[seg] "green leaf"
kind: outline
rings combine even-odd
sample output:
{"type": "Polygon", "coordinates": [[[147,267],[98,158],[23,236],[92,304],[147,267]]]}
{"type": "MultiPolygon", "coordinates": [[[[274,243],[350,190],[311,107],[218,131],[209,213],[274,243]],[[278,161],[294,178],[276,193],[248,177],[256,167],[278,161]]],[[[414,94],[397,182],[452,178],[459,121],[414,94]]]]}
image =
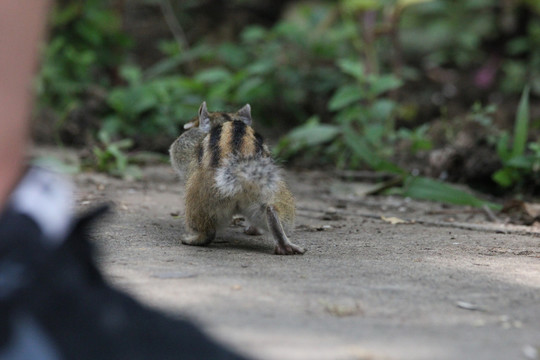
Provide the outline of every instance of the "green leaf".
{"type": "Polygon", "coordinates": [[[514,182],[514,170],[510,168],[506,167],[504,168],[499,170],[492,175],[492,179],[498,184],[503,187],[507,187],[511,186],[514,182]]]}
{"type": "Polygon", "coordinates": [[[242,47],[237,45],[233,43],[226,42],[219,46],[218,53],[220,60],[229,66],[235,69],[239,69],[245,67],[249,60],[247,50],[250,47],[242,47]]]}
{"type": "Polygon", "coordinates": [[[256,75],[265,75],[270,73],[275,70],[275,66],[276,66],[274,62],[271,58],[264,58],[260,60],[253,63],[246,67],[246,69],[249,74],[256,75]]]}
{"type": "Polygon", "coordinates": [[[380,161],[378,157],[371,149],[368,145],[364,138],[359,136],[355,135],[353,131],[345,131],[343,135],[344,140],[349,149],[351,149],[355,155],[361,159],[373,169],[375,169],[380,161]]]}
{"type": "Polygon", "coordinates": [[[125,110],[126,114],[130,114],[135,117],[141,114],[146,111],[151,109],[155,107],[160,103],[155,93],[151,91],[151,88],[147,87],[134,87],[125,92],[124,101],[125,110]]]}
{"type": "Polygon", "coordinates": [[[317,117],[311,117],[305,125],[295,128],[288,134],[286,136],[293,144],[295,143],[300,145],[309,147],[323,144],[331,140],[341,132],[337,126],[325,124],[319,124],[317,117]]]}
{"type": "Polygon", "coordinates": [[[332,111],[336,111],[341,109],[355,102],[360,100],[363,96],[361,88],[357,85],[346,85],[339,88],[335,93],[330,100],[328,105],[328,109],[332,111]]]}
{"type": "Polygon", "coordinates": [[[254,25],[255,26],[250,26],[246,28],[242,31],[241,36],[242,40],[245,42],[249,43],[253,43],[258,42],[263,40],[265,36],[267,31],[262,26],[254,25]]]}
{"type": "Polygon", "coordinates": [[[403,174],[404,172],[401,168],[390,162],[382,158],[374,151],[370,147],[365,138],[355,135],[354,131],[350,130],[351,131],[344,131],[343,136],[345,143],[350,150],[359,158],[363,160],[369,167],[377,171],[386,171],[398,174],[403,174]]]}
{"type": "Polygon", "coordinates": [[[230,79],[231,75],[227,69],[220,67],[215,67],[213,68],[206,69],[197,73],[195,77],[196,80],[205,83],[214,83],[230,79]]]}
{"type": "Polygon", "coordinates": [[[518,108],[516,116],[516,121],[514,129],[514,140],[512,152],[512,157],[520,156],[523,155],[525,150],[528,136],[529,110],[529,86],[526,86],[523,91],[518,108]]]}
{"type": "Polygon", "coordinates": [[[510,158],[505,164],[505,166],[510,167],[526,170],[530,170],[532,166],[533,162],[532,157],[523,155],[522,156],[518,156],[510,158]]]}
{"type": "Polygon", "coordinates": [[[361,81],[365,80],[365,74],[363,64],[356,60],[344,59],[342,59],[338,61],[338,65],[343,72],[347,74],[352,76],[359,81],[361,81]]]}
{"type": "Polygon", "coordinates": [[[475,196],[465,191],[450,185],[434,179],[423,177],[419,177],[409,176],[405,181],[402,195],[418,199],[429,200],[460,205],[468,205],[478,207],[487,205],[493,208],[500,208],[498,204],[493,203],[482,200],[475,196]]]}
{"type": "Polygon", "coordinates": [[[389,161],[385,160],[380,160],[375,168],[375,170],[380,171],[389,172],[397,174],[404,174],[405,172],[402,168],[389,161]]]}
{"type": "Polygon", "coordinates": [[[403,84],[402,80],[399,79],[393,75],[387,74],[388,75],[383,75],[371,78],[371,87],[369,91],[370,96],[376,97],[386,92],[399,88],[403,84]]]}
{"type": "Polygon", "coordinates": [[[411,147],[412,152],[415,153],[419,151],[426,150],[430,150],[434,147],[433,146],[432,142],[428,139],[423,139],[419,138],[421,139],[414,139],[414,140],[411,147]]]}
{"type": "Polygon", "coordinates": [[[83,22],[75,22],[75,28],[76,32],[85,40],[89,42],[92,46],[97,46],[101,45],[102,36],[98,29],[90,24],[83,22]]]}
{"type": "Polygon", "coordinates": [[[268,84],[260,77],[253,77],[242,82],[240,86],[237,88],[235,96],[241,101],[248,101],[252,99],[256,99],[257,95],[261,96],[261,91],[263,94],[267,88],[268,90],[268,84]]]}
{"type": "Polygon", "coordinates": [[[136,66],[130,65],[127,65],[120,67],[120,74],[122,78],[126,80],[129,84],[139,84],[142,77],[142,72],[140,68],[136,66]]]}
{"type": "Polygon", "coordinates": [[[396,108],[396,102],[389,99],[382,98],[375,101],[371,107],[370,112],[373,118],[378,120],[384,122],[391,118],[393,113],[396,108]]]}
{"type": "Polygon", "coordinates": [[[385,126],[379,123],[372,123],[366,125],[364,131],[364,136],[369,142],[371,144],[374,146],[379,146],[382,142],[383,137],[385,134],[385,126]]]}
{"type": "Polygon", "coordinates": [[[121,150],[128,149],[132,147],[134,143],[132,139],[121,139],[123,140],[119,140],[114,143],[117,147],[117,148],[121,150]]]}
{"type": "Polygon", "coordinates": [[[500,159],[504,162],[508,160],[511,156],[511,155],[510,151],[508,147],[509,139],[509,135],[505,130],[497,141],[496,147],[497,153],[500,159]]]}

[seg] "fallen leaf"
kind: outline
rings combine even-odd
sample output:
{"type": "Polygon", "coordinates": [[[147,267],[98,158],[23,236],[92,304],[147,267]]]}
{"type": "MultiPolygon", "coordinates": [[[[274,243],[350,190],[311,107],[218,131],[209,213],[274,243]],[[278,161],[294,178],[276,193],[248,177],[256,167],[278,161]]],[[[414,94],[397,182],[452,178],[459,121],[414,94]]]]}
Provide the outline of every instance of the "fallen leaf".
{"type": "Polygon", "coordinates": [[[501,212],[502,213],[506,214],[510,217],[510,221],[515,224],[533,225],[540,220],[540,203],[530,203],[519,200],[512,200],[505,203],[501,212]]]}
{"type": "Polygon", "coordinates": [[[381,216],[381,219],[384,221],[389,223],[393,225],[400,224],[404,224],[408,223],[408,221],[395,217],[389,217],[381,216]]]}
{"type": "Polygon", "coordinates": [[[362,315],[364,312],[361,307],[359,303],[355,301],[341,301],[337,303],[327,303],[323,302],[324,310],[330,314],[337,317],[347,317],[351,316],[362,315]]]}
{"type": "Polygon", "coordinates": [[[536,203],[524,203],[525,210],[530,217],[539,218],[540,216],[540,204],[536,203]]]}
{"type": "Polygon", "coordinates": [[[336,208],[331,207],[326,210],[321,218],[323,220],[333,220],[331,221],[342,220],[343,218],[343,216],[339,214],[336,208]]]}

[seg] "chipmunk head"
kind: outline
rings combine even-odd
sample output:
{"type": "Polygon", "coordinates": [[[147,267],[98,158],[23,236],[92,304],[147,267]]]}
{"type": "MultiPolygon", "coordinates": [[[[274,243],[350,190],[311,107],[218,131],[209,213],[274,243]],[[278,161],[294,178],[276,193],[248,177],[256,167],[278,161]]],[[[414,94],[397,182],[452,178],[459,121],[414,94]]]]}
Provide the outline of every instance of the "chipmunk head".
{"type": "Polygon", "coordinates": [[[203,131],[207,133],[209,132],[211,128],[217,125],[228,121],[239,120],[245,123],[246,125],[251,126],[252,121],[251,112],[251,108],[249,104],[247,104],[237,111],[232,113],[220,112],[209,113],[207,109],[206,102],[203,102],[198,111],[198,116],[193,120],[184,125],[184,129],[188,129],[198,127],[203,131]]]}

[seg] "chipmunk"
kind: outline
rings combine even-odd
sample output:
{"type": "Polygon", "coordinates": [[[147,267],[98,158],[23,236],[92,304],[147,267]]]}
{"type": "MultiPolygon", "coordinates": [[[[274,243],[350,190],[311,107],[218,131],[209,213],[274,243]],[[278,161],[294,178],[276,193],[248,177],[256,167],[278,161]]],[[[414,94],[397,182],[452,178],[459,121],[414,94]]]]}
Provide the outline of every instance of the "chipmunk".
{"type": "Polygon", "coordinates": [[[234,215],[240,214],[247,218],[253,228],[269,231],[275,240],[275,254],[286,255],[303,254],[306,250],[288,241],[283,225],[290,230],[293,224],[295,215],[294,198],[283,179],[280,172],[261,136],[255,132],[251,126],[252,120],[249,103],[235,113],[209,112],[204,101],[198,110],[198,116],[183,128],[189,129],[174,141],[169,150],[172,167],[179,173],[187,171],[185,203],[185,213],[186,225],[194,234],[182,240],[183,244],[204,246],[211,243],[219,230],[228,225],[234,215]]]}

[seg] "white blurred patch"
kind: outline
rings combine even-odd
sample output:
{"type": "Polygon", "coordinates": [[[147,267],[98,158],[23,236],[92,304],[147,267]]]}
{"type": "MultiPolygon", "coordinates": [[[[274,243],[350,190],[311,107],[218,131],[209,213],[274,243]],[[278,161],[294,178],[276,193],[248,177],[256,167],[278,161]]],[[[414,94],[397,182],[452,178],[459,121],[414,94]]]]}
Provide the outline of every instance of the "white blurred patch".
{"type": "Polygon", "coordinates": [[[11,198],[11,202],[15,210],[26,215],[34,219],[47,238],[54,244],[60,243],[65,237],[70,229],[72,221],[73,205],[73,187],[71,183],[59,175],[37,167],[30,168],[13,193],[11,198]]]}

